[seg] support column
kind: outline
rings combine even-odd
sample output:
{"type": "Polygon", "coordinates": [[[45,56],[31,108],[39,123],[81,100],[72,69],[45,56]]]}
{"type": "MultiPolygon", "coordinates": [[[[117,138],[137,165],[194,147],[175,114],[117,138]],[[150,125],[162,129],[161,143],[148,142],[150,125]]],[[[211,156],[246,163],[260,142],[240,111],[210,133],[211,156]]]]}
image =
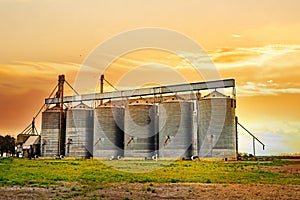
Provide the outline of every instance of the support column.
{"type": "Polygon", "coordinates": [[[255,138],[253,136],[253,156],[255,157],[256,156],[255,147],[255,138]]]}
{"type": "MultiPolygon", "coordinates": [[[[104,75],[102,74],[100,78],[100,93],[103,93],[104,92],[103,88],[104,86],[104,75]]],[[[100,103],[100,105],[103,105],[103,101],[101,98],[100,103]]]]}
{"type": "Polygon", "coordinates": [[[58,145],[58,156],[63,155],[64,155],[64,139],[63,141],[64,133],[64,112],[63,108],[64,88],[65,76],[63,75],[59,75],[58,84],[58,93],[60,101],[59,105],[60,107],[60,119],[59,128],[58,145]]]}
{"type": "Polygon", "coordinates": [[[238,160],[238,117],[235,117],[235,128],[236,134],[235,132],[236,136],[236,157],[238,160]]]}

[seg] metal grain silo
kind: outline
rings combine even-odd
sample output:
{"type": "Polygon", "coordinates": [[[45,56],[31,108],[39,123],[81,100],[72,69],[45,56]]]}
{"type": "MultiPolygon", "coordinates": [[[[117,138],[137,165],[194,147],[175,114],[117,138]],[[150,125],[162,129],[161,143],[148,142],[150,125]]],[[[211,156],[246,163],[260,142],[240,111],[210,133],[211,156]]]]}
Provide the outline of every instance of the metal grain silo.
{"type": "MultiPolygon", "coordinates": [[[[60,109],[59,105],[54,107],[50,108],[43,112],[42,115],[42,121],[41,142],[41,151],[42,149],[41,155],[45,157],[54,156],[58,156],[58,146],[59,142],[60,126],[60,109]]],[[[64,113],[63,122],[62,137],[61,139],[62,143],[61,145],[61,149],[64,149],[65,137],[65,111],[64,113]]]]}
{"type": "Polygon", "coordinates": [[[124,108],[111,105],[105,106],[104,104],[103,106],[99,106],[95,109],[94,120],[94,157],[103,158],[108,158],[112,159],[119,158],[124,156],[124,108]]]}
{"type": "Polygon", "coordinates": [[[157,109],[157,105],[148,102],[148,100],[142,99],[138,99],[133,101],[128,105],[126,106],[125,111],[125,122],[124,126],[125,134],[125,141],[124,145],[125,153],[125,157],[146,158],[151,158],[157,155],[158,143],[158,137],[157,126],[158,122],[157,109]]]}
{"type": "Polygon", "coordinates": [[[75,157],[90,158],[93,154],[93,143],[94,117],[94,113],[93,109],[82,103],[81,103],[76,106],[69,109],[66,113],[66,156],[75,157]]]}
{"type": "Polygon", "coordinates": [[[197,109],[195,101],[191,101],[179,100],[175,97],[170,97],[159,105],[159,156],[163,158],[192,158],[190,157],[196,154],[193,152],[196,147],[197,123],[197,109]]]}
{"type": "Polygon", "coordinates": [[[236,103],[235,99],[231,98],[220,93],[215,91],[204,97],[199,100],[199,114],[198,118],[199,132],[198,131],[199,148],[198,153],[199,157],[231,158],[236,158],[236,138],[235,113],[236,103]]]}

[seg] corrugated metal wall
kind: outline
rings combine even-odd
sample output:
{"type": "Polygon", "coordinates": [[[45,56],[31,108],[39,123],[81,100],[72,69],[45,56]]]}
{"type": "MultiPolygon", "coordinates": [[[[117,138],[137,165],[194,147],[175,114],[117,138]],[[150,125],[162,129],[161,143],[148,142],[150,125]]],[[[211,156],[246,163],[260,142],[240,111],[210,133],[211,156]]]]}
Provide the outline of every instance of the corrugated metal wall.
{"type": "Polygon", "coordinates": [[[173,97],[174,100],[166,101],[159,105],[159,153],[160,157],[165,158],[176,158],[187,157],[189,158],[193,155],[195,155],[193,150],[196,148],[194,138],[194,136],[197,132],[196,126],[197,112],[196,107],[194,107],[194,103],[190,101],[179,101],[173,97]]]}
{"type": "Polygon", "coordinates": [[[199,145],[198,153],[199,157],[231,158],[236,158],[236,143],[235,110],[236,105],[235,99],[230,98],[223,95],[218,94],[215,97],[213,93],[208,96],[200,99],[199,104],[199,110],[200,110],[198,119],[199,119],[198,127],[199,127],[198,131],[199,145]]]}
{"type": "Polygon", "coordinates": [[[86,105],[82,103],[72,108],[67,111],[66,118],[66,156],[74,157],[76,153],[76,157],[83,157],[87,158],[93,155],[93,146],[94,124],[93,122],[94,118],[94,110],[86,105]]]}
{"type": "Polygon", "coordinates": [[[123,157],[124,155],[124,108],[111,106],[100,106],[95,109],[94,124],[94,157],[107,158],[116,158],[119,156],[123,157]]]}
{"type": "MultiPolygon", "coordinates": [[[[53,156],[58,155],[58,145],[60,126],[60,107],[56,106],[52,108],[47,110],[42,113],[42,121],[41,142],[41,155],[45,157],[53,156]]],[[[65,116],[64,118],[63,133],[62,138],[63,136],[63,141],[64,143],[65,133],[65,116]]]]}
{"type": "Polygon", "coordinates": [[[136,101],[127,106],[125,110],[125,140],[124,145],[125,153],[125,157],[139,157],[141,158],[146,157],[148,158],[156,155],[158,147],[158,135],[157,128],[158,122],[157,111],[157,107],[156,105],[143,102],[145,100],[136,100],[136,101]]]}

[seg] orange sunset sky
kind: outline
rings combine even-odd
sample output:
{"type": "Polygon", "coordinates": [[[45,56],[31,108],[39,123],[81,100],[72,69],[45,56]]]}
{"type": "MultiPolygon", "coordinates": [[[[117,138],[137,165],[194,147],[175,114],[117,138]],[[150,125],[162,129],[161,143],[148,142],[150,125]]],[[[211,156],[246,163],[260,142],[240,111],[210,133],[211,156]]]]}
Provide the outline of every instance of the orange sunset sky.
{"type": "MultiPolygon", "coordinates": [[[[300,153],[300,17],[300,1],[296,0],[168,0],[161,1],[130,0],[93,0],[89,1],[77,0],[0,0],[0,135],[9,134],[15,136],[29,124],[57,83],[57,76],[64,73],[69,83],[74,85],[78,71],[89,55],[98,45],[117,34],[134,29],[146,27],[157,27],[176,31],[192,39],[205,49],[209,57],[217,68],[221,78],[236,78],[237,90],[237,115],[241,123],[250,130],[267,145],[265,152],[257,144],[257,154],[300,153]]],[[[111,64],[106,73],[106,78],[112,83],[116,85],[121,77],[129,71],[142,65],[153,64],[139,71],[141,77],[153,77],[166,79],[162,65],[166,66],[182,75],[188,81],[201,81],[199,77],[195,75],[191,66],[176,55],[161,51],[148,49],[132,52],[120,57],[111,64]]],[[[252,139],[239,128],[239,147],[242,152],[252,152],[252,139]]],[[[203,55],[193,55],[188,52],[181,52],[188,56],[194,61],[204,65],[203,55]]],[[[127,85],[139,85],[133,79],[127,85]]],[[[169,83],[179,83],[174,79],[169,79],[169,83]]],[[[36,122],[40,130],[40,117],[36,122]]],[[[106,91],[113,90],[109,86],[106,91]]],[[[66,91],[69,96],[73,93],[66,91]]]]}

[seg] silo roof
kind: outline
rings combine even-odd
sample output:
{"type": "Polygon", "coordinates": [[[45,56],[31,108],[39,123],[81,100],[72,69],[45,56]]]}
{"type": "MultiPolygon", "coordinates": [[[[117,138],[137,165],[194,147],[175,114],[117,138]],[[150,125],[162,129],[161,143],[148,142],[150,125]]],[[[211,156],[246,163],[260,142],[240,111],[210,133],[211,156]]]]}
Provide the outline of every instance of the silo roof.
{"type": "Polygon", "coordinates": [[[45,112],[59,112],[60,110],[60,106],[58,105],[56,105],[52,107],[47,109],[45,112]]]}
{"type": "Polygon", "coordinates": [[[217,91],[214,91],[209,94],[203,97],[206,98],[227,98],[229,97],[217,91]]]}
{"type": "Polygon", "coordinates": [[[90,107],[85,104],[81,102],[81,103],[73,107],[72,109],[92,109],[90,107]]]}

